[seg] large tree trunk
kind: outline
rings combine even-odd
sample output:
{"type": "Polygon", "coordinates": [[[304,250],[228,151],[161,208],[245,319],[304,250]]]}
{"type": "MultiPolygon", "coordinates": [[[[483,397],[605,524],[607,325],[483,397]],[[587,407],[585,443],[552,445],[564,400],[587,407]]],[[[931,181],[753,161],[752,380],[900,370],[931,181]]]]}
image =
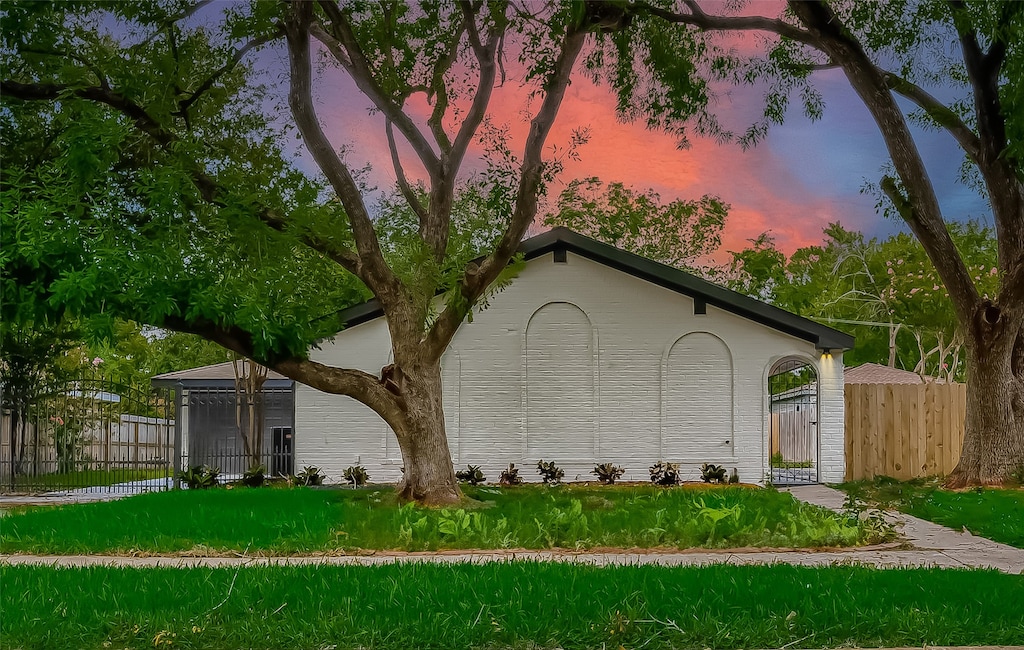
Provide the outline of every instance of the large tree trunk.
{"type": "Polygon", "coordinates": [[[960,461],[944,483],[948,488],[961,488],[973,485],[996,485],[1005,483],[1011,472],[1024,465],[1024,315],[1019,307],[1001,310],[989,302],[980,306],[973,326],[966,337],[968,377],[965,434],[960,461]]]}
{"type": "Polygon", "coordinates": [[[443,409],[441,371],[439,362],[435,361],[404,370],[393,368],[384,372],[386,384],[399,390],[403,405],[402,422],[391,423],[398,440],[404,463],[404,474],[397,491],[400,500],[417,502],[426,505],[442,505],[458,503],[463,498],[456,480],[446,433],[443,409]]]}

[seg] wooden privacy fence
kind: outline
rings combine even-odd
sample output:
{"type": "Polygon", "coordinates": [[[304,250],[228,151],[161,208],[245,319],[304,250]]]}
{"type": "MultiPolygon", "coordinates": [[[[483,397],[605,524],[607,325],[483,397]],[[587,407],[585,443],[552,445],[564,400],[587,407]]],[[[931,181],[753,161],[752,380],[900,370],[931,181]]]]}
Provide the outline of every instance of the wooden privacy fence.
{"type": "Polygon", "coordinates": [[[958,462],[963,439],[966,398],[966,384],[948,384],[926,383],[922,384],[846,384],[845,389],[845,430],[846,480],[870,479],[880,474],[903,480],[925,476],[949,474],[958,462]]]}

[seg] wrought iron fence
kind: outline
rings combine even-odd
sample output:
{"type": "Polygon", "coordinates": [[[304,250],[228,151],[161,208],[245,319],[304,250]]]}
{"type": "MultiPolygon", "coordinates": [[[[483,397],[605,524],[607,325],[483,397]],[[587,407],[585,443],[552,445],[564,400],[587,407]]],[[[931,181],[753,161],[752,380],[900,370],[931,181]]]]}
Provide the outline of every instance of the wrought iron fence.
{"type": "Polygon", "coordinates": [[[4,408],[0,430],[0,490],[7,492],[89,491],[136,492],[145,489],[165,489],[170,485],[174,464],[174,413],[170,391],[137,385],[96,374],[60,384],[40,387],[20,408],[4,408]]]}
{"type": "Polygon", "coordinates": [[[181,471],[204,465],[217,469],[221,483],[240,479],[246,471],[260,467],[266,477],[294,475],[294,393],[292,388],[266,388],[252,396],[225,386],[137,386],[97,374],[39,390],[23,409],[4,409],[0,429],[0,493],[133,493],[179,488],[181,471]]]}

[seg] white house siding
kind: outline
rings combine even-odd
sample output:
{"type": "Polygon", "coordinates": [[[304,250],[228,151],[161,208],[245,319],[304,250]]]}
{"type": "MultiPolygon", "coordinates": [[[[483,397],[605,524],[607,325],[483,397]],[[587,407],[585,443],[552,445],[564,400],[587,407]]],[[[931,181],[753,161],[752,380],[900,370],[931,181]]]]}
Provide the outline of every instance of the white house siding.
{"type": "MultiPolygon", "coordinates": [[[[534,464],[541,458],[559,463],[569,479],[588,480],[594,462],[613,462],[626,468],[625,480],[647,480],[649,465],[661,459],[682,463],[685,479],[698,479],[700,463],[711,462],[737,468],[742,481],[761,482],[767,470],[768,401],[766,388],[768,369],[777,360],[790,355],[812,360],[819,373],[821,479],[838,482],[843,476],[843,386],[841,353],[824,359],[812,344],[709,305],[705,315],[695,315],[691,298],[568,252],[566,263],[555,263],[550,253],[529,261],[514,282],[459,331],[444,359],[445,408],[454,463],[480,465],[492,481],[510,461],[517,464],[526,480],[537,480],[534,464]]],[[[401,460],[392,435],[378,415],[357,402],[299,385],[296,396],[296,465],[318,465],[334,479],[347,465],[364,464],[374,482],[399,480],[401,460]]],[[[389,335],[382,318],[343,331],[312,355],[318,361],[378,374],[389,358],[389,335]]]]}

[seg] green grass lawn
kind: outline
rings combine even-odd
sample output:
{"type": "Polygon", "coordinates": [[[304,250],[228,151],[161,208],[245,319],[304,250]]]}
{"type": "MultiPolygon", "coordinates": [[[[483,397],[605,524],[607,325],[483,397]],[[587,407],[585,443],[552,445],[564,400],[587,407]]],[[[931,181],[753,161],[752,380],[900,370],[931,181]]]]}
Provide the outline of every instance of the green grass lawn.
{"type": "Polygon", "coordinates": [[[987,571],[842,567],[822,569],[789,566],[597,567],[554,563],[515,562],[478,565],[388,565],[372,567],[260,567],[240,569],[163,569],[1,567],[0,632],[4,647],[31,649],[69,648],[296,649],[317,648],[356,649],[562,648],[567,649],[629,648],[858,647],[1018,644],[1024,642],[1024,578],[987,571]]]}
{"type": "MultiPolygon", "coordinates": [[[[104,470],[100,469],[71,472],[44,474],[33,476],[16,476],[13,488],[16,491],[31,489],[36,490],[53,490],[74,489],[95,486],[107,486],[115,484],[163,477],[169,475],[169,469],[165,467],[154,469],[124,469],[104,470]]],[[[10,487],[8,483],[5,488],[10,487]]]]}
{"type": "Polygon", "coordinates": [[[1024,489],[1006,489],[982,488],[963,491],[942,490],[937,479],[920,479],[903,482],[881,476],[873,481],[850,482],[839,486],[852,496],[868,503],[899,510],[930,521],[956,529],[966,528],[972,533],[1024,549],[1024,489]]]}
{"type": "Polygon", "coordinates": [[[0,520],[0,552],[54,553],[199,552],[240,551],[269,554],[364,549],[427,550],[447,549],[645,547],[803,547],[850,546],[878,540],[859,520],[798,502],[791,495],[768,489],[733,487],[663,489],[650,486],[567,486],[552,488],[534,485],[515,488],[465,487],[466,504],[459,509],[424,509],[412,504],[398,505],[392,488],[340,489],[223,489],[145,494],[117,501],[15,511],[0,520]]]}

